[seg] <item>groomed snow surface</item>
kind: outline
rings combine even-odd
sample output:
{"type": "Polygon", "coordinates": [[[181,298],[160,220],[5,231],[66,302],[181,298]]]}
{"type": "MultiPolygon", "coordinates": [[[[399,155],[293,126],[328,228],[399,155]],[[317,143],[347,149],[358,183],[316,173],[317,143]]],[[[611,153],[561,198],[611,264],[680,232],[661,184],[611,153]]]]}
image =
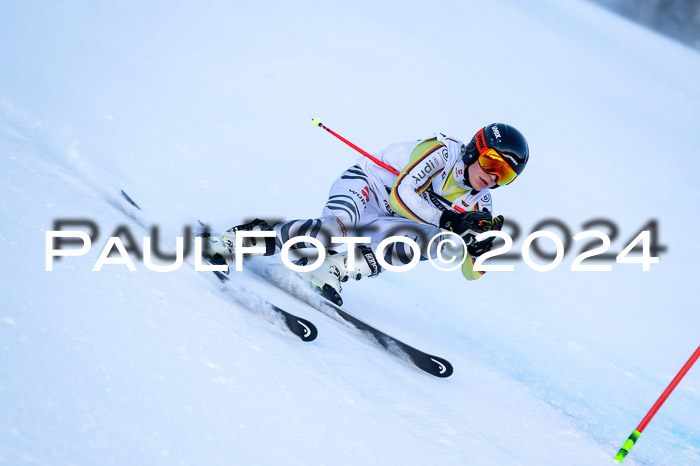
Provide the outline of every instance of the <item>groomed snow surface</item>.
{"type": "MultiPolygon", "coordinates": [[[[698,345],[700,332],[696,271],[699,191],[697,179],[700,55],[583,1],[499,2],[396,3],[241,2],[5,2],[0,15],[0,247],[0,464],[473,465],[609,465],[614,454],[698,345]],[[172,273],[151,272],[138,260],[136,273],[116,264],[90,271],[110,234],[125,224],[139,243],[146,232],[111,203],[123,188],[142,206],[146,225],[159,224],[162,250],[172,250],[185,225],[201,219],[220,231],[252,218],[285,219],[317,217],[332,182],[358,155],[309,122],[314,116],[372,153],[393,142],[422,138],[438,130],[466,140],[484,124],[501,120],[517,126],[530,140],[532,160],[522,178],[493,194],[495,210],[522,228],[514,250],[541,219],[558,218],[576,235],[592,219],[609,219],[620,229],[609,252],[619,253],[650,218],[658,220],[658,242],[667,248],[647,273],[637,264],[614,264],[611,272],[572,272],[569,267],[582,246],[576,243],[555,271],[537,272],[514,259],[515,272],[490,272],[476,283],[421,263],[415,270],[345,285],[347,309],[386,332],[452,362],[456,372],[448,379],[436,379],[398,361],[330,319],[243,273],[233,278],[271,301],[318,324],[319,339],[304,344],[226,298],[215,281],[187,265],[172,273]],[[45,233],[57,219],[91,219],[101,234],[87,255],[57,260],[53,272],[45,272],[45,233]]],[[[644,432],[624,464],[700,465],[700,367],[693,368],[644,432]]]]}

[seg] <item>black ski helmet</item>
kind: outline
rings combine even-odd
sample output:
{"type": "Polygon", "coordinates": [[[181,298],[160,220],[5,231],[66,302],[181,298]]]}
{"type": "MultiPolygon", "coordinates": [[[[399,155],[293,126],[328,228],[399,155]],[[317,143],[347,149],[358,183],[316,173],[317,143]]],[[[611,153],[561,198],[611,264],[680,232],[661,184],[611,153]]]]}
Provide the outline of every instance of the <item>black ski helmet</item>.
{"type": "Polygon", "coordinates": [[[500,154],[503,158],[518,175],[522,173],[529,159],[529,150],[527,141],[520,131],[512,126],[502,123],[494,123],[484,127],[477,132],[468,145],[464,148],[463,161],[467,167],[478,160],[479,155],[487,149],[493,149],[500,154]]]}

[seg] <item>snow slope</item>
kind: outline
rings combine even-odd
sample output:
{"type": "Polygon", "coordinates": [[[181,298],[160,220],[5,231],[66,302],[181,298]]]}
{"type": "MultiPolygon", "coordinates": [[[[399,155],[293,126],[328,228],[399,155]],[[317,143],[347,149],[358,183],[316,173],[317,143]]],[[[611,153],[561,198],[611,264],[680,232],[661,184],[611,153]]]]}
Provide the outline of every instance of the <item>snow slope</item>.
{"type": "MultiPolygon", "coordinates": [[[[309,2],[254,4],[166,2],[43,2],[3,4],[0,16],[0,249],[4,264],[0,300],[0,464],[606,464],[698,344],[700,326],[692,261],[698,255],[696,206],[700,198],[693,171],[700,135],[696,128],[700,109],[699,54],[582,1],[501,2],[482,2],[321,4],[309,2]],[[100,273],[90,271],[108,235],[123,223],[142,237],[142,231],[110,204],[122,187],[141,204],[148,219],[161,227],[164,250],[198,217],[223,230],[248,218],[300,218],[318,215],[332,181],[357,158],[351,150],[309,124],[314,115],[369,151],[440,130],[464,139],[489,121],[509,121],[529,138],[533,159],[521,180],[494,193],[496,210],[529,232],[542,218],[559,218],[576,234],[591,218],[611,218],[621,231],[611,250],[619,252],[648,219],[658,219],[661,243],[669,248],[649,273],[637,265],[615,264],[612,272],[578,273],[569,271],[577,246],[554,272],[539,273],[517,260],[513,273],[492,273],[472,284],[422,263],[415,271],[348,284],[343,294],[350,310],[388,333],[453,362],[455,374],[447,380],[434,379],[396,361],[322,315],[242,275],[238,279],[319,326],[319,339],[302,344],[225,298],[210,279],[187,268],[168,274],[106,265],[100,273]],[[45,233],[60,218],[90,218],[100,225],[100,237],[88,256],[60,260],[52,273],[44,271],[45,233]]],[[[642,435],[624,464],[700,464],[700,368],[693,369],[642,435]]]]}

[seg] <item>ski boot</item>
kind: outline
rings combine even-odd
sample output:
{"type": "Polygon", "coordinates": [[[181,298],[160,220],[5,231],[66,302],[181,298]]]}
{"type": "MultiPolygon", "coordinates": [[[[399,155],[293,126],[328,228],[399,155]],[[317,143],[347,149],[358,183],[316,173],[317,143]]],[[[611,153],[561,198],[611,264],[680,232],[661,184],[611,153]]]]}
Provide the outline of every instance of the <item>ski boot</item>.
{"type": "MultiPolygon", "coordinates": [[[[311,284],[318,293],[338,306],[342,306],[343,301],[339,293],[342,291],[341,282],[347,282],[350,277],[358,281],[364,276],[375,277],[381,272],[381,268],[372,249],[364,245],[357,245],[354,252],[355,270],[348,270],[348,252],[338,253],[330,251],[321,266],[312,272],[297,272],[300,276],[311,284]]],[[[308,264],[308,259],[302,258],[297,265],[304,265],[308,264]]]]}
{"type": "MultiPolygon", "coordinates": [[[[220,234],[211,233],[206,231],[200,235],[203,239],[203,249],[202,253],[204,258],[214,265],[226,265],[231,268],[235,259],[236,232],[241,231],[272,231],[270,227],[264,220],[256,219],[251,222],[231,228],[225,232],[220,234]]],[[[243,246],[256,246],[259,240],[263,240],[266,251],[263,255],[270,255],[274,254],[275,248],[275,237],[268,237],[264,238],[245,238],[243,246]]]]}

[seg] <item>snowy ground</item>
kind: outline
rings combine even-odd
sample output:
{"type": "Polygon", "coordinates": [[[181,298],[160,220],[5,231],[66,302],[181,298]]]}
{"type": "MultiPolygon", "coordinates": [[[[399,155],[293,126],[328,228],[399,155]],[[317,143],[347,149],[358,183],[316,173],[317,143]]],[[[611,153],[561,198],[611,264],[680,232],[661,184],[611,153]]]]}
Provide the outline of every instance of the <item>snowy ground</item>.
{"type": "MultiPolygon", "coordinates": [[[[0,248],[2,260],[0,306],[0,464],[575,464],[606,464],[699,343],[700,323],[693,261],[700,253],[696,212],[700,194],[694,171],[700,139],[697,123],[700,112],[700,54],[581,1],[500,2],[318,4],[314,2],[267,4],[160,2],[12,2],[0,8],[0,248]],[[660,242],[668,248],[648,273],[638,265],[614,264],[612,272],[570,272],[578,244],[555,271],[540,273],[515,260],[515,273],[491,273],[474,283],[422,264],[412,272],[347,284],[344,296],[350,310],[389,333],[452,362],[456,372],[448,380],[435,379],[396,361],[329,319],[242,275],[250,287],[318,325],[320,334],[314,343],[299,343],[225,298],[209,278],[184,267],[176,273],[152,273],[137,261],[137,273],[109,264],[99,273],[90,271],[108,235],[122,223],[144,234],[108,202],[124,187],[162,229],[164,247],[171,247],[184,226],[198,217],[223,230],[251,217],[291,219],[318,215],[332,181],[357,158],[352,151],[309,123],[315,116],[368,150],[441,131],[466,139],[487,122],[506,121],[523,130],[530,142],[532,160],[521,180],[494,193],[496,210],[523,227],[523,237],[543,218],[560,218],[576,235],[591,218],[610,218],[621,230],[610,251],[618,253],[649,219],[658,219],[660,242]],[[58,260],[53,272],[44,271],[45,233],[61,218],[90,218],[100,226],[100,237],[88,256],[58,260]]],[[[695,366],[647,428],[624,464],[700,464],[700,368],[695,366]]]]}

